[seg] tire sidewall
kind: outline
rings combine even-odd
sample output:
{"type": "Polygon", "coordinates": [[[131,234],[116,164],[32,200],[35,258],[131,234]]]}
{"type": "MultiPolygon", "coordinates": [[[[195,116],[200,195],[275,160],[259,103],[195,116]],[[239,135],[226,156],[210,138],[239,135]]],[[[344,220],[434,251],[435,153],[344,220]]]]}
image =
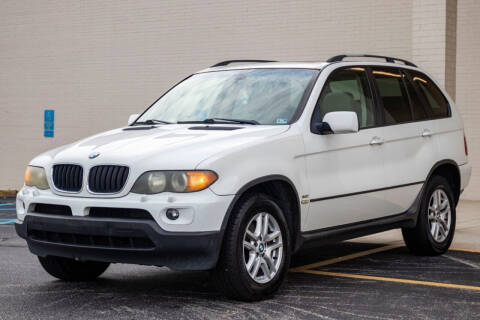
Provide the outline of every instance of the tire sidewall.
{"type": "Polygon", "coordinates": [[[236,239],[236,258],[239,266],[240,276],[242,280],[252,292],[254,294],[268,295],[277,289],[282,282],[288,270],[290,259],[290,238],[285,217],[282,210],[274,200],[262,195],[250,199],[249,204],[242,207],[243,211],[238,213],[243,217],[237,232],[236,239]],[[266,212],[273,216],[277,221],[281,230],[284,250],[282,262],[276,275],[268,282],[264,284],[255,282],[250,276],[245,266],[244,257],[243,240],[244,234],[248,224],[253,217],[260,212],[266,212]]]}
{"type": "Polygon", "coordinates": [[[456,222],[456,217],[455,202],[452,190],[447,180],[440,176],[434,176],[428,185],[422,204],[421,209],[419,223],[421,223],[422,228],[424,233],[424,236],[428,241],[434,251],[438,253],[443,253],[447,251],[453,239],[455,230],[456,222]],[[451,223],[449,233],[446,239],[442,242],[438,242],[434,240],[431,234],[430,229],[428,218],[428,212],[429,202],[433,192],[439,189],[444,191],[448,198],[451,211],[451,223]]]}

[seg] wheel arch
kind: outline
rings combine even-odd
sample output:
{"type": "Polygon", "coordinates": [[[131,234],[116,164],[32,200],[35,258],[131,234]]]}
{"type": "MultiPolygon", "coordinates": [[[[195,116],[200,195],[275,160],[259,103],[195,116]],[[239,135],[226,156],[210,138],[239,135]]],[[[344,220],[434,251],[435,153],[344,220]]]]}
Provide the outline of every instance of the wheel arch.
{"type": "Polygon", "coordinates": [[[233,211],[241,198],[253,192],[259,192],[267,194],[282,203],[282,209],[284,209],[289,230],[291,235],[292,247],[292,251],[296,250],[299,243],[301,216],[301,212],[300,201],[297,190],[293,182],[287,177],[283,175],[267,175],[253,180],[247,183],[239,189],[229,206],[226,213],[221,226],[222,237],[221,238],[223,242],[224,233],[230,220],[232,211],[233,211]]]}
{"type": "Polygon", "coordinates": [[[445,159],[438,162],[433,166],[428,175],[426,179],[426,184],[434,175],[439,175],[447,179],[451,184],[454,194],[455,199],[455,204],[458,204],[459,199],[461,191],[460,188],[461,184],[461,180],[460,171],[458,165],[454,160],[449,159],[445,159]]]}

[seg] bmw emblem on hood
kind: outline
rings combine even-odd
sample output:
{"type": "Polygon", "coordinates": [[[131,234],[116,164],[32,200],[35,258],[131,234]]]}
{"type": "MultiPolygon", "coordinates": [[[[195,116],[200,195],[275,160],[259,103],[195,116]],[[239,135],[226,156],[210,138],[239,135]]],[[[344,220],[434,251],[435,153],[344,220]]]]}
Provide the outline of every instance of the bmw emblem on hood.
{"type": "Polygon", "coordinates": [[[89,156],[89,159],[93,159],[97,158],[100,154],[100,152],[93,152],[95,153],[91,153],[89,156]]]}

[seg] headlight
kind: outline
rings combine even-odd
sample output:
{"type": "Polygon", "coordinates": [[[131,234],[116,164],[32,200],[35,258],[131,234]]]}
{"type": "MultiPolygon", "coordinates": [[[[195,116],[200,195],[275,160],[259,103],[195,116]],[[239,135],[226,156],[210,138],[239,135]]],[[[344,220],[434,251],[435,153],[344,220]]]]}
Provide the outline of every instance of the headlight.
{"type": "Polygon", "coordinates": [[[44,190],[49,189],[49,186],[44,168],[40,167],[32,166],[28,166],[25,173],[25,184],[28,186],[33,186],[38,188],[39,189],[44,190]]]}
{"type": "Polygon", "coordinates": [[[165,190],[167,182],[165,174],[162,172],[153,172],[148,175],[147,182],[148,189],[153,193],[157,193],[162,192],[165,190]]]}
{"type": "Polygon", "coordinates": [[[210,171],[149,171],[141,175],[137,180],[131,190],[132,193],[147,194],[154,194],[162,192],[172,192],[179,193],[200,191],[208,187],[216,181],[218,177],[214,172],[210,171]]]}

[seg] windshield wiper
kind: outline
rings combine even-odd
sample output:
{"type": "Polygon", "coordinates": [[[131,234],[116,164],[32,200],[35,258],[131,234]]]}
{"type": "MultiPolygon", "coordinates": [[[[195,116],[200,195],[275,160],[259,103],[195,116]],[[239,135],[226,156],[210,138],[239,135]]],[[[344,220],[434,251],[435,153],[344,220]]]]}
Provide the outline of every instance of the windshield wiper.
{"type": "Polygon", "coordinates": [[[254,120],[237,119],[221,118],[213,118],[209,119],[205,119],[204,121],[211,121],[215,122],[215,120],[225,121],[230,122],[242,124],[259,125],[260,123],[254,120]]]}
{"type": "Polygon", "coordinates": [[[181,124],[191,123],[198,124],[204,123],[209,124],[216,124],[235,123],[242,124],[259,125],[260,123],[254,120],[234,119],[224,118],[220,118],[214,117],[216,118],[208,118],[201,121],[179,121],[176,123],[181,124]]]}
{"type": "Polygon", "coordinates": [[[152,119],[148,119],[148,120],[140,122],[135,122],[133,125],[151,125],[159,123],[166,124],[172,124],[172,122],[164,121],[165,120],[152,119]]]}

